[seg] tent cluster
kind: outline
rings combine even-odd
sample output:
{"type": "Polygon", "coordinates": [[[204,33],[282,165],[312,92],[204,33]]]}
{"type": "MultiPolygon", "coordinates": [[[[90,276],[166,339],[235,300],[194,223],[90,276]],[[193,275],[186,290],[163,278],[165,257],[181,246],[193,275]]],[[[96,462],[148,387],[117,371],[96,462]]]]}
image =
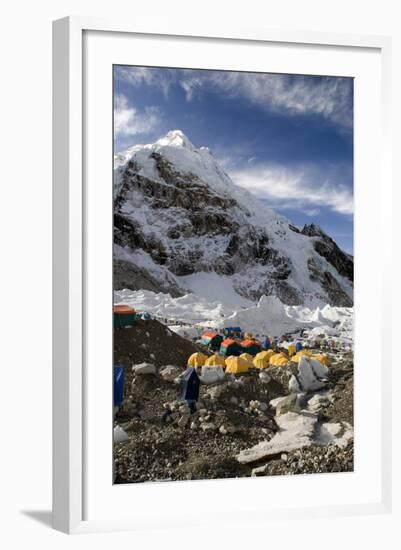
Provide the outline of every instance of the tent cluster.
{"type": "MultiPolygon", "coordinates": [[[[241,327],[225,327],[220,333],[209,329],[203,332],[200,342],[211,350],[219,353],[225,357],[234,356],[240,356],[245,353],[254,357],[263,350],[276,350],[281,347],[288,347],[284,344],[287,339],[284,335],[280,338],[276,337],[262,336],[260,340],[258,335],[241,331],[241,327]]],[[[302,350],[302,342],[290,343],[288,349],[288,357],[292,357],[302,350]]]]}
{"type": "MultiPolygon", "coordinates": [[[[215,351],[226,357],[231,356],[239,356],[245,353],[253,357],[262,350],[262,344],[253,338],[246,338],[242,340],[237,338],[229,337],[224,338],[221,334],[208,330],[203,333],[199,342],[208,347],[213,351],[215,351]]],[[[239,329],[239,327],[231,327],[228,329],[224,329],[233,332],[233,329],[239,329]]]]}
{"type": "Polygon", "coordinates": [[[216,353],[208,357],[204,354],[200,352],[196,352],[190,356],[187,362],[188,367],[196,368],[205,366],[212,367],[222,367],[226,373],[233,373],[235,374],[247,372],[250,368],[264,369],[270,366],[283,366],[287,365],[292,361],[297,363],[303,355],[317,360],[327,367],[329,363],[328,356],[321,354],[313,354],[307,350],[302,350],[291,357],[283,352],[275,352],[271,349],[261,351],[254,356],[246,352],[237,355],[231,354],[225,356],[216,353]]]}
{"type": "Polygon", "coordinates": [[[255,368],[262,369],[266,368],[270,365],[281,366],[285,365],[289,362],[289,358],[283,353],[275,353],[271,350],[266,351],[262,351],[253,356],[247,353],[243,353],[238,356],[232,355],[227,356],[226,358],[218,354],[214,354],[209,357],[199,351],[190,356],[187,362],[188,366],[193,368],[205,366],[213,367],[213,366],[225,368],[225,372],[235,374],[248,372],[250,368],[255,368]]]}

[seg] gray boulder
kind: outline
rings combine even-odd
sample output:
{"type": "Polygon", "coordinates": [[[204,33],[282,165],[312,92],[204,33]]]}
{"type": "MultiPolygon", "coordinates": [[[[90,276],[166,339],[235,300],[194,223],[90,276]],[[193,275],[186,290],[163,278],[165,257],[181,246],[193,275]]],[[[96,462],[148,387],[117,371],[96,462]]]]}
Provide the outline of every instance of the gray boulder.
{"type": "Polygon", "coordinates": [[[155,365],[148,363],[144,362],[146,363],[137,364],[132,366],[132,370],[134,374],[140,375],[147,374],[156,374],[157,370],[155,365]]]}

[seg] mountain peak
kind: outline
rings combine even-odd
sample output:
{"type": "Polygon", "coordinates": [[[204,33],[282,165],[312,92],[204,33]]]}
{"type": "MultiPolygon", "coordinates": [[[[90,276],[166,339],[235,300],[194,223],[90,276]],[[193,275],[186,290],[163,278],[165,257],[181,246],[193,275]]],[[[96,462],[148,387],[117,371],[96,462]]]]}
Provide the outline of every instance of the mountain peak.
{"type": "MultiPolygon", "coordinates": [[[[115,217],[115,242],[123,253],[120,259],[129,265],[123,269],[121,285],[132,279],[129,284],[139,288],[150,288],[169,293],[173,287],[185,294],[195,285],[200,285],[207,273],[215,273],[214,283],[208,278],[205,286],[219,282],[213,291],[220,294],[222,285],[232,288],[238,299],[256,301],[262,296],[277,296],[283,303],[293,305],[329,304],[343,306],[352,306],[353,261],[341,251],[317,224],[310,224],[298,229],[290,226],[289,221],[268,208],[246,190],[236,186],[207,149],[194,147],[182,131],[173,129],[155,143],[135,146],[116,156],[115,217]]],[[[267,305],[274,310],[274,299],[267,305]]]]}
{"type": "Polygon", "coordinates": [[[156,143],[161,146],[167,146],[187,148],[187,149],[194,150],[195,148],[189,139],[181,130],[177,129],[178,130],[172,130],[168,132],[165,136],[159,139],[156,143]]]}
{"type": "Polygon", "coordinates": [[[312,224],[305,224],[301,232],[301,233],[310,237],[327,237],[326,233],[325,233],[319,225],[314,223],[310,223],[312,224]]]}

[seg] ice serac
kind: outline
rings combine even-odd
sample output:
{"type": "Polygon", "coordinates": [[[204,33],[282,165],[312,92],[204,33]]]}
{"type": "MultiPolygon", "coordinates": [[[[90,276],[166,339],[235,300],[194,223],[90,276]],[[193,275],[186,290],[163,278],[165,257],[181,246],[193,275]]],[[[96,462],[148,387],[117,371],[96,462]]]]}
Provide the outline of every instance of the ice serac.
{"type": "Polygon", "coordinates": [[[153,144],[137,145],[115,156],[114,167],[114,220],[115,288],[148,289],[157,292],[167,292],[175,296],[184,295],[196,285],[197,278],[206,274],[224,277],[228,287],[241,298],[255,302],[262,296],[277,296],[283,304],[315,306],[326,304],[351,307],[353,291],[353,258],[341,251],[331,238],[315,225],[296,228],[287,219],[268,208],[247,191],[235,185],[207,147],[196,148],[181,130],[172,130],[153,144]]]}
{"type": "Polygon", "coordinates": [[[314,432],[317,421],[317,417],[307,412],[303,412],[299,414],[292,412],[288,412],[275,418],[279,430],[270,441],[263,441],[248,449],[243,450],[237,455],[237,459],[241,464],[246,464],[269,458],[273,456],[284,452],[288,452],[306,447],[310,447],[313,443],[314,432]]]}

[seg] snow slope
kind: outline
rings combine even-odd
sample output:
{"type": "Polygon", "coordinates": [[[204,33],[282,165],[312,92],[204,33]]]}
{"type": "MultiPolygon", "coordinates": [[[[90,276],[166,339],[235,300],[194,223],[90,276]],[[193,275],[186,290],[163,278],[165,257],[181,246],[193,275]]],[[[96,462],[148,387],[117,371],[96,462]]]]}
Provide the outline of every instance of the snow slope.
{"type": "Polygon", "coordinates": [[[192,292],[197,296],[203,298],[209,302],[220,302],[231,308],[240,307],[249,307],[254,304],[252,301],[243,297],[236,292],[233,285],[233,276],[220,275],[214,272],[200,272],[198,273],[182,277],[180,279],[181,284],[192,292]]]}

